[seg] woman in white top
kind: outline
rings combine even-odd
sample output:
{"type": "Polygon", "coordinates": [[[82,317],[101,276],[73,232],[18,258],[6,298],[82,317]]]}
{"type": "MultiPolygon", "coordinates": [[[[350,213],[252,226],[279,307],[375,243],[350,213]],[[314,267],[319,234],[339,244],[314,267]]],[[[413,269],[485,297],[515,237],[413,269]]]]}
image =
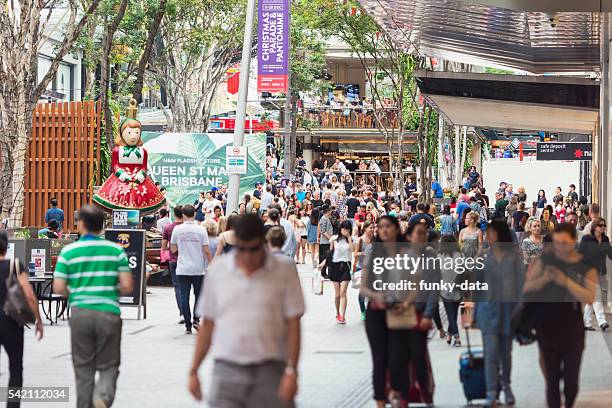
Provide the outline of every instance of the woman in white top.
{"type": "Polygon", "coordinates": [[[285,194],[284,189],[279,189],[278,194],[278,203],[281,207],[282,212],[283,211],[286,209],[287,205],[285,198],[286,198],[285,194]]]}
{"type": "Polygon", "coordinates": [[[331,265],[329,265],[329,276],[334,285],[335,295],[336,322],[340,324],[345,324],[345,316],[347,305],[347,291],[348,285],[351,279],[351,266],[352,256],[354,249],[352,238],[352,224],[347,219],[339,225],[339,234],[331,243],[331,249],[333,252],[331,265]]]}
{"type": "Polygon", "coordinates": [[[306,241],[307,243],[307,231],[306,226],[309,221],[309,217],[305,215],[305,210],[301,209],[303,210],[299,210],[299,218],[297,215],[294,220],[294,229],[296,232],[296,237],[298,242],[298,246],[296,254],[296,263],[300,264],[300,252],[301,254],[301,264],[305,264],[305,261],[307,249],[306,241]]]}

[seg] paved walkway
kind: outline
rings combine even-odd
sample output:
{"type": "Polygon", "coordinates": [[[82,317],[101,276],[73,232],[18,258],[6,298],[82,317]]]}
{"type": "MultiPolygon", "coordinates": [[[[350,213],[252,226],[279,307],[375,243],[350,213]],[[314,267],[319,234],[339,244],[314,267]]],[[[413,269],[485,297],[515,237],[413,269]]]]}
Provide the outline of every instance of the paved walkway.
{"type": "MultiPolygon", "coordinates": [[[[350,289],[348,324],[343,326],[334,324],[333,289],[328,283],[323,296],[312,295],[310,289],[310,267],[299,266],[308,309],[303,321],[303,350],[301,356],[298,407],[315,408],[345,407],[347,408],[372,407],[370,380],[371,361],[363,324],[360,320],[355,290],[350,289]]],[[[149,306],[148,319],[137,321],[135,309],[123,309],[124,323],[122,349],[122,362],[115,407],[199,407],[186,392],[187,373],[196,336],[183,334],[183,327],[177,324],[178,318],[171,288],[153,287],[148,298],[149,306]]],[[[74,377],[71,364],[68,323],[61,320],[58,326],[46,326],[45,337],[39,344],[34,338],[33,332],[26,332],[24,376],[26,386],[69,386],[71,390],[71,404],[23,404],[24,407],[74,407],[74,377]]],[[[609,407],[612,400],[612,357],[606,341],[612,345],[612,333],[590,332],[587,336],[587,347],[584,358],[578,407],[609,407]]],[[[449,348],[443,340],[435,338],[429,343],[436,385],[435,402],[438,407],[458,407],[466,405],[458,375],[458,358],[463,349],[449,348]]],[[[513,355],[513,384],[519,407],[544,407],[544,384],[537,362],[537,346],[515,347],[513,355]]],[[[7,358],[3,351],[0,360],[0,386],[7,386],[7,358]]],[[[201,372],[207,387],[210,377],[211,361],[207,360],[201,372]]],[[[474,343],[477,348],[481,343],[478,333],[474,332],[474,343]]]]}

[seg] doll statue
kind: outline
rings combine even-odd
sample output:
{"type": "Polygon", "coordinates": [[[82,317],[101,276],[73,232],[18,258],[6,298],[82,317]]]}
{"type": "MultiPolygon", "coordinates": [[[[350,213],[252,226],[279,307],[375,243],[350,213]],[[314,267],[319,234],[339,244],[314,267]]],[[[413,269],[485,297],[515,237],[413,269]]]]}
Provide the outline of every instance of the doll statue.
{"type": "Polygon", "coordinates": [[[137,109],[137,100],[131,99],[127,111],[126,118],[121,122],[119,133],[115,139],[115,146],[111,153],[112,173],[93,197],[94,202],[109,211],[116,209],[140,209],[141,215],[154,212],[165,204],[166,199],[147,175],[147,151],[141,147],[143,143],[141,139],[141,123],[136,119],[137,109]]]}

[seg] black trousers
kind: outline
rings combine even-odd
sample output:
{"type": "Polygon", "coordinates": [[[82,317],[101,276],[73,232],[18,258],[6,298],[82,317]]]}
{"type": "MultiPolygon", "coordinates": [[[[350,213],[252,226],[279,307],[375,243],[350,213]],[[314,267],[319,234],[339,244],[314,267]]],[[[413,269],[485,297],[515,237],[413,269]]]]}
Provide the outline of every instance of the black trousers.
{"type": "Polygon", "coordinates": [[[326,259],[326,254],[330,249],[330,244],[319,244],[319,257],[318,261],[319,263],[326,259]]]}
{"type": "Polygon", "coordinates": [[[556,408],[561,406],[560,380],[563,379],[563,389],[565,400],[565,408],[572,408],[578,393],[579,387],[579,380],[581,360],[583,352],[583,345],[568,342],[562,349],[554,348],[540,348],[546,373],[546,395],[548,407],[556,408]]]}
{"type": "Polygon", "coordinates": [[[409,330],[408,343],[410,358],[415,370],[416,379],[419,385],[422,397],[427,402],[432,401],[433,393],[429,368],[427,343],[427,339],[428,332],[419,330],[409,330]]]}
{"type": "MultiPolygon", "coordinates": [[[[9,359],[9,378],[8,387],[15,388],[20,388],[23,384],[23,361],[24,339],[24,329],[8,318],[0,311],[0,346],[4,347],[9,359]]],[[[20,407],[20,402],[8,402],[6,408],[16,408],[20,407]]]]}
{"type": "Polygon", "coordinates": [[[435,302],[433,306],[433,311],[432,318],[438,330],[443,330],[443,327],[440,314],[439,307],[439,302],[435,302]]]}
{"type": "Polygon", "coordinates": [[[447,333],[453,336],[459,335],[459,330],[457,322],[458,320],[458,313],[460,302],[456,301],[448,301],[444,300],[444,306],[447,314],[448,320],[448,328],[447,333]]]}
{"type": "Polygon", "coordinates": [[[385,310],[373,310],[369,308],[366,311],[366,319],[365,323],[366,331],[371,350],[373,362],[373,377],[374,399],[378,401],[387,399],[386,385],[387,373],[389,371],[391,389],[401,392],[402,397],[407,398],[409,387],[409,372],[408,367],[410,356],[410,348],[407,347],[409,340],[409,330],[389,330],[386,323],[385,310]]]}

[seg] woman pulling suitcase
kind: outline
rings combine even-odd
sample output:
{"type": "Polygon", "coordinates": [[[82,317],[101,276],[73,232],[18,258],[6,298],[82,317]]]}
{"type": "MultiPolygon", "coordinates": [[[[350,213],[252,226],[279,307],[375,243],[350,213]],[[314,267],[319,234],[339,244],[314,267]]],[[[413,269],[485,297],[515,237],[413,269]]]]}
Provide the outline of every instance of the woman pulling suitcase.
{"type": "Polygon", "coordinates": [[[521,255],[513,241],[511,233],[506,221],[494,220],[487,226],[486,237],[490,249],[485,259],[484,268],[476,270],[476,281],[488,283],[488,291],[475,293],[476,305],[474,312],[474,323],[481,331],[483,340],[485,377],[487,392],[485,406],[496,406],[499,389],[503,391],[506,405],[514,405],[515,398],[511,388],[512,346],[513,336],[512,327],[512,317],[524,283],[524,265],[521,255]]]}

